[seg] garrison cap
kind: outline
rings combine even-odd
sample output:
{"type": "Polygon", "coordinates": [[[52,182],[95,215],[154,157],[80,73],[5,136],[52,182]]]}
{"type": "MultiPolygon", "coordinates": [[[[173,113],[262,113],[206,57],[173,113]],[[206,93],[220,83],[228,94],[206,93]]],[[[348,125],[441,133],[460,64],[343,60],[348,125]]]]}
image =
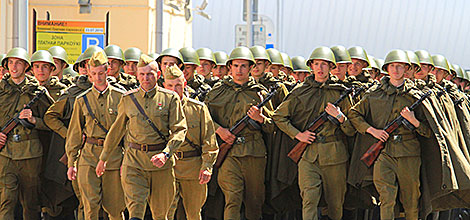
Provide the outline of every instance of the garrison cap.
{"type": "Polygon", "coordinates": [[[177,65],[174,65],[167,68],[166,69],[164,73],[164,79],[167,80],[171,80],[179,78],[179,77],[183,76],[183,72],[181,71],[177,65]]]}
{"type": "Polygon", "coordinates": [[[144,67],[148,65],[153,62],[156,62],[153,58],[145,54],[141,54],[139,61],[137,65],[137,67],[144,67]]]}
{"type": "Polygon", "coordinates": [[[89,65],[95,67],[96,67],[107,64],[108,63],[108,59],[104,52],[102,51],[95,51],[92,56],[88,62],[89,65]]]}

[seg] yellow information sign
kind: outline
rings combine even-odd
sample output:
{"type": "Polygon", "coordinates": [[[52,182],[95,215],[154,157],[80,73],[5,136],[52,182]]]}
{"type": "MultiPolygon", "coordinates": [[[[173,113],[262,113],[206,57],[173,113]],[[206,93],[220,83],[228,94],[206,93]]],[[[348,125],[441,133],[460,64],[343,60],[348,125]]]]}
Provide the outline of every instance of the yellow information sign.
{"type": "Polygon", "coordinates": [[[54,33],[49,33],[46,32],[42,33],[37,33],[37,50],[47,50],[53,46],[60,46],[64,48],[67,52],[69,60],[67,61],[70,63],[74,63],[75,61],[81,53],[82,38],[81,34],[54,33]]]}

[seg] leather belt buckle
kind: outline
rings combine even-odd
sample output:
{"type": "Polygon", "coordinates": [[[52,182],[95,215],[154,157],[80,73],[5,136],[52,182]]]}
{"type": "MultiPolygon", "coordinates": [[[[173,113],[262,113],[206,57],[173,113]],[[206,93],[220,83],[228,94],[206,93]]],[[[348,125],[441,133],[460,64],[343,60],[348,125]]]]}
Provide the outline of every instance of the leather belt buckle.
{"type": "Polygon", "coordinates": [[[235,141],[235,144],[242,144],[246,143],[245,137],[237,137],[235,141]]]}
{"type": "Polygon", "coordinates": [[[141,144],[140,149],[141,151],[148,152],[149,148],[148,149],[148,144],[141,144]]]}
{"type": "Polygon", "coordinates": [[[403,138],[402,137],[401,135],[393,135],[392,139],[394,143],[401,143],[403,138]]]}

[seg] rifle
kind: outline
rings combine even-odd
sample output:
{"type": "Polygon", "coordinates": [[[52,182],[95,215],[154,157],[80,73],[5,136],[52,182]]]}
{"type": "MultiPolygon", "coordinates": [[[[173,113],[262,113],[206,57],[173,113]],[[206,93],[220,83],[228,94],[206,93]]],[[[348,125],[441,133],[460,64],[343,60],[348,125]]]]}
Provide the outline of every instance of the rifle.
{"type": "MultiPolygon", "coordinates": [[[[324,111],[317,117],[316,117],[314,121],[308,125],[308,130],[312,132],[314,132],[321,126],[328,121],[330,121],[335,124],[339,125],[339,123],[336,118],[335,118],[330,115],[325,111],[324,111]]],[[[292,149],[288,154],[287,156],[296,163],[298,163],[301,157],[306,149],[308,145],[308,143],[302,142],[298,142],[292,149]]],[[[353,92],[353,88],[347,88],[343,93],[334,103],[331,103],[336,106],[353,92]]]]}
{"type": "Polygon", "coordinates": [[[203,89],[201,85],[194,93],[190,94],[190,96],[189,97],[193,99],[196,99],[194,98],[199,97],[204,98],[210,90],[211,89],[203,89]]]}
{"type": "MultiPolygon", "coordinates": [[[[223,142],[219,147],[219,152],[216,161],[215,165],[218,169],[221,166],[225,159],[229,151],[233,146],[232,145],[225,142],[223,142]]],[[[231,127],[229,131],[234,135],[236,136],[249,124],[251,124],[249,115],[245,115],[242,119],[238,121],[235,125],[231,127]]],[[[277,91],[278,85],[276,84],[271,87],[271,88],[265,99],[257,105],[257,108],[261,108],[274,96],[277,91]]]]}
{"type": "MultiPolygon", "coordinates": [[[[379,140],[379,141],[372,145],[363,155],[360,159],[362,161],[366,164],[367,167],[370,167],[375,161],[385,146],[383,141],[379,140]]],[[[389,134],[396,130],[399,126],[403,124],[405,126],[409,128],[411,127],[414,128],[414,126],[407,120],[402,116],[400,114],[398,117],[391,122],[385,126],[384,130],[389,134]]],[[[417,108],[417,106],[421,104],[424,100],[432,94],[432,91],[429,91],[426,93],[418,100],[409,107],[410,111],[412,111],[417,108]]]]}
{"type": "MultiPolygon", "coordinates": [[[[19,119],[19,116],[21,112],[25,109],[30,109],[33,104],[39,100],[41,96],[45,94],[46,91],[47,90],[43,89],[38,92],[36,92],[36,95],[27,103],[25,107],[24,107],[12,118],[8,121],[6,123],[1,129],[1,133],[7,135],[15,128],[20,124],[27,128],[31,129],[34,128],[34,125],[30,123],[23,119],[19,119]]],[[[0,151],[4,148],[5,144],[0,144],[0,151]]]]}

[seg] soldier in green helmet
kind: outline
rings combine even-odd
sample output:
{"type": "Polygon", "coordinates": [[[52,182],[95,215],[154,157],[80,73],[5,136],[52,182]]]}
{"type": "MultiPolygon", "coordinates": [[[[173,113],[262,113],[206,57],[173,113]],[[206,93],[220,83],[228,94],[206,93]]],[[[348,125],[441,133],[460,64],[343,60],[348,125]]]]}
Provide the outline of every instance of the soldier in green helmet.
{"type": "Polygon", "coordinates": [[[9,133],[4,133],[0,132],[0,143],[2,147],[0,154],[0,190],[1,194],[0,203],[0,219],[14,219],[14,213],[17,203],[20,202],[23,208],[23,219],[39,219],[41,210],[39,201],[40,179],[43,150],[40,139],[39,131],[47,131],[48,129],[43,120],[43,116],[48,107],[53,101],[44,87],[40,86],[35,78],[26,74],[31,68],[30,58],[27,51],[22,48],[17,47],[10,50],[2,61],[2,66],[9,71],[9,74],[5,75],[0,82],[0,102],[2,106],[0,110],[0,125],[3,126],[18,113],[19,125],[9,133]],[[39,97],[38,101],[28,109],[24,109],[24,106],[41,91],[46,94],[39,97]]]}
{"type": "Polygon", "coordinates": [[[284,65],[281,68],[281,73],[285,73],[284,83],[290,92],[293,88],[296,84],[295,78],[292,76],[293,72],[293,67],[291,59],[288,54],[281,52],[281,56],[283,60],[284,65]]]}
{"type": "Polygon", "coordinates": [[[54,101],[57,100],[63,90],[67,88],[67,86],[61,83],[58,77],[52,75],[53,71],[56,69],[56,65],[51,54],[45,50],[38,50],[32,55],[31,60],[32,68],[32,72],[34,76],[41,86],[45,87],[48,91],[54,101]]]}
{"type": "Polygon", "coordinates": [[[165,72],[166,68],[170,66],[172,66],[176,64],[180,69],[184,69],[184,65],[183,58],[180,52],[176,49],[172,48],[168,48],[163,51],[162,52],[156,60],[160,68],[162,73],[165,72]]]}
{"type": "Polygon", "coordinates": [[[206,93],[212,88],[205,81],[203,76],[197,73],[196,74],[196,69],[200,64],[199,57],[195,49],[188,47],[186,47],[179,50],[183,58],[184,67],[183,71],[188,87],[186,87],[187,92],[190,92],[189,97],[194,98],[198,98],[199,101],[204,101],[206,93]]]}
{"type": "Polygon", "coordinates": [[[82,60],[83,60],[83,52],[76,60],[72,67],[73,70],[77,73],[79,74],[77,75],[85,75],[87,74],[86,70],[87,72],[86,66],[83,66],[83,67],[80,65],[82,60]]]}
{"type": "Polygon", "coordinates": [[[346,135],[354,135],[354,130],[343,112],[347,113],[351,105],[351,101],[346,98],[337,106],[330,104],[337,100],[346,88],[338,78],[330,75],[330,70],[336,67],[335,55],[329,47],[318,47],[312,53],[306,64],[312,69],[313,74],[305,79],[304,83],[291,92],[274,113],[273,120],[279,128],[291,138],[309,144],[298,164],[298,181],[302,199],[302,219],[318,219],[317,209],[321,197],[324,197],[328,208],[327,216],[331,219],[338,220],[342,219],[343,211],[343,206],[346,190],[346,174],[348,163],[348,156],[347,147],[342,140],[346,135]],[[337,123],[327,122],[313,133],[307,127],[325,110],[337,123]]]}
{"type": "Polygon", "coordinates": [[[273,104],[274,109],[276,109],[287,95],[288,91],[286,87],[282,81],[274,77],[271,72],[266,72],[267,67],[270,65],[270,59],[267,53],[265,48],[260,46],[254,46],[249,49],[252,53],[255,60],[255,65],[250,72],[255,81],[259,83],[268,89],[274,86],[278,85],[277,92],[270,102],[273,104]]]}
{"type": "Polygon", "coordinates": [[[8,74],[8,70],[1,65],[2,61],[6,55],[7,54],[0,54],[0,81],[7,72],[8,74]]]}
{"type": "Polygon", "coordinates": [[[123,69],[125,73],[133,76],[136,76],[137,66],[137,64],[139,60],[142,53],[140,49],[135,47],[133,47],[126,49],[124,52],[124,58],[125,64],[123,67],[123,69]]]}
{"type": "Polygon", "coordinates": [[[364,69],[368,72],[368,73],[370,76],[370,78],[374,80],[375,79],[379,76],[380,72],[380,68],[379,67],[375,61],[375,58],[372,56],[368,55],[368,59],[370,64],[370,66],[364,69]]]}
{"type": "Polygon", "coordinates": [[[413,52],[408,50],[406,51],[405,51],[410,61],[411,67],[405,73],[405,78],[407,78],[413,81],[414,79],[414,75],[421,70],[421,65],[419,59],[419,57],[413,52]]]}
{"type": "MultiPolygon", "coordinates": [[[[380,213],[381,219],[395,219],[394,210],[398,195],[405,211],[406,219],[418,219],[420,191],[420,167],[421,163],[419,142],[417,134],[429,139],[432,133],[424,115],[424,107],[420,105],[413,112],[408,108],[423,94],[414,87],[414,83],[404,77],[405,73],[411,66],[407,53],[401,50],[392,50],[387,55],[382,68],[390,75],[381,79],[380,85],[372,87],[363,98],[350,110],[349,117],[354,127],[361,135],[369,134],[379,140],[384,142],[385,148],[379,155],[373,167],[373,182],[380,196],[380,213]],[[413,130],[400,126],[393,133],[389,134],[382,128],[400,115],[406,119],[414,128],[413,130]]],[[[353,158],[350,167],[355,168],[360,161],[353,158]]],[[[360,141],[356,141],[354,148],[362,148],[360,141]]],[[[350,176],[361,175],[350,170],[350,176]]],[[[367,148],[371,145],[363,144],[367,148]]]]}
{"type": "Polygon", "coordinates": [[[51,55],[52,55],[56,68],[52,74],[54,76],[58,77],[61,83],[66,84],[64,85],[69,86],[72,84],[72,80],[73,76],[69,74],[64,74],[64,70],[68,67],[69,67],[68,62],[68,57],[67,53],[63,47],[59,46],[54,46],[48,49],[48,50],[51,55]]]}
{"type": "Polygon", "coordinates": [[[127,90],[130,90],[138,87],[138,83],[136,78],[134,77],[136,76],[131,75],[121,72],[121,68],[125,65],[124,56],[122,49],[118,46],[114,45],[110,45],[104,48],[104,50],[108,59],[110,70],[107,76],[111,76],[115,78],[118,84],[119,84],[127,90]]]}
{"type": "Polygon", "coordinates": [[[266,50],[270,58],[271,62],[267,69],[267,72],[271,72],[273,75],[275,77],[283,81],[286,76],[286,74],[281,71],[281,68],[284,67],[284,62],[282,58],[281,54],[277,49],[271,48],[266,50]]]}
{"type": "Polygon", "coordinates": [[[458,65],[457,64],[453,64],[454,67],[456,71],[456,74],[452,80],[452,82],[456,84],[461,91],[463,91],[464,87],[465,87],[465,83],[464,78],[465,78],[464,74],[464,70],[458,65]]]}
{"type": "Polygon", "coordinates": [[[222,79],[227,75],[229,75],[229,70],[226,64],[226,62],[228,59],[228,54],[222,51],[218,51],[213,53],[216,61],[216,65],[213,69],[213,75],[218,78],[221,79],[222,79]]]}
{"type": "Polygon", "coordinates": [[[213,76],[212,73],[212,69],[216,67],[216,60],[214,54],[211,49],[207,48],[201,48],[197,50],[200,62],[200,66],[197,69],[197,73],[205,77],[205,82],[211,86],[212,87],[217,83],[219,79],[213,76]]]}
{"type": "Polygon", "coordinates": [[[375,61],[377,65],[378,66],[380,71],[379,75],[375,78],[375,80],[380,81],[380,79],[384,76],[388,74],[382,69],[384,62],[384,60],[383,59],[375,58],[375,61]]]}
{"type": "Polygon", "coordinates": [[[348,51],[344,46],[339,45],[337,46],[330,47],[333,52],[335,56],[336,64],[336,68],[335,68],[331,70],[331,74],[332,74],[337,77],[342,81],[346,80],[349,67],[350,66],[352,65],[352,61],[348,51]]]}
{"type": "Polygon", "coordinates": [[[149,53],[148,56],[155,60],[158,58],[159,54],[157,53],[149,53]]]}
{"type": "Polygon", "coordinates": [[[364,48],[357,46],[355,46],[348,49],[349,54],[351,58],[352,63],[353,64],[349,66],[348,70],[348,74],[355,77],[357,81],[361,82],[362,83],[369,83],[372,81],[371,80],[365,69],[366,68],[370,66],[370,63],[366,52],[364,48]]]}
{"type": "Polygon", "coordinates": [[[262,132],[272,132],[275,127],[268,115],[272,110],[272,106],[269,101],[262,109],[258,109],[256,105],[261,102],[262,98],[259,94],[266,95],[266,89],[255,81],[249,74],[255,63],[253,56],[249,48],[245,47],[236,47],[231,53],[227,62],[232,73],[230,77],[226,77],[211,90],[208,94],[205,102],[208,107],[215,125],[216,133],[221,139],[219,145],[225,142],[232,146],[225,160],[222,164],[218,171],[218,183],[225,197],[225,202],[224,219],[241,219],[240,213],[243,202],[245,205],[245,213],[246,219],[261,219],[262,215],[262,207],[265,197],[265,187],[266,147],[263,138],[262,132]],[[258,130],[251,126],[246,127],[239,133],[237,137],[230,132],[230,128],[247,114],[255,123],[259,123],[261,130],[258,130]]]}
{"type": "Polygon", "coordinates": [[[306,60],[304,57],[300,56],[296,56],[292,58],[293,72],[294,73],[292,75],[297,83],[297,81],[304,82],[305,78],[310,75],[311,70],[306,64],[306,60]]]}

